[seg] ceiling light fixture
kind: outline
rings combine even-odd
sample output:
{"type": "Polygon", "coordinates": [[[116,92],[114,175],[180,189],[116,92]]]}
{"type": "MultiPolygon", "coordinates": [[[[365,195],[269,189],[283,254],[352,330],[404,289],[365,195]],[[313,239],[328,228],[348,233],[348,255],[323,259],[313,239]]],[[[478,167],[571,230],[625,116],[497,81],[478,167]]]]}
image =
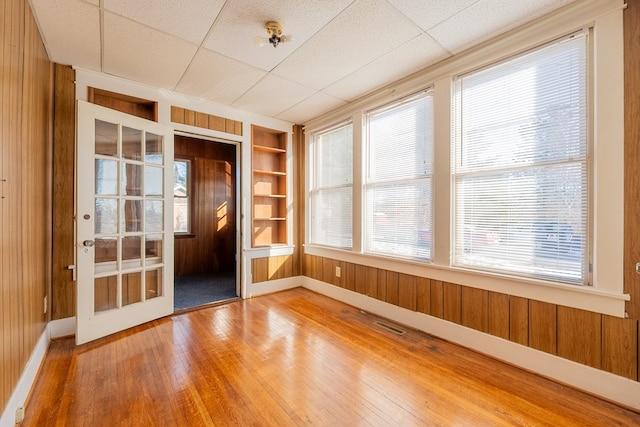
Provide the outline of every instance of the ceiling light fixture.
{"type": "Polygon", "coordinates": [[[283,35],[283,29],[282,25],[278,22],[274,21],[268,21],[265,25],[266,31],[270,38],[266,38],[258,36],[255,37],[255,44],[258,46],[264,46],[267,42],[272,44],[275,49],[280,43],[290,42],[293,38],[289,35],[283,35]]]}

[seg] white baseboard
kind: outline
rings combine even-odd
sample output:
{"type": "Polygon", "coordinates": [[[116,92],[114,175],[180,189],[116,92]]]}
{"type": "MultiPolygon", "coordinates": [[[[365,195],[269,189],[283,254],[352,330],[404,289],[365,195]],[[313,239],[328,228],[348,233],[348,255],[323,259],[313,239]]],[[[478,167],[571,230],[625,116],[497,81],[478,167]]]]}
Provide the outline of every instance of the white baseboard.
{"type": "Polygon", "coordinates": [[[246,299],[258,296],[281,291],[302,286],[302,276],[296,276],[287,278],[279,279],[247,285],[247,295],[244,295],[246,299]]]}
{"type": "Polygon", "coordinates": [[[38,373],[47,351],[50,340],[49,330],[46,327],[38,341],[13,392],[0,419],[0,427],[14,427],[16,419],[16,412],[18,408],[23,407],[35,381],[38,373]]]}
{"type": "Polygon", "coordinates": [[[76,317],[70,317],[61,319],[53,320],[48,323],[48,327],[50,334],[51,339],[74,335],[76,330],[76,317]]]}
{"type": "Polygon", "coordinates": [[[640,382],[635,381],[584,365],[500,338],[421,313],[415,312],[362,295],[358,293],[303,276],[301,285],[308,289],[354,306],[366,311],[480,352],[565,384],[640,411],[640,382]]]}

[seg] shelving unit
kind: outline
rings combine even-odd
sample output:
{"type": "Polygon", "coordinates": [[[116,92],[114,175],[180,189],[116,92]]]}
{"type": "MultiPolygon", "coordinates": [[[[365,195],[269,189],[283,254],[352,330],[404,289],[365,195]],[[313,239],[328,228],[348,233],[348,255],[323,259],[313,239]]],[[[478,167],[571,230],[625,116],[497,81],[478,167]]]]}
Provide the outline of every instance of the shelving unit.
{"type": "Polygon", "coordinates": [[[287,133],[256,126],[252,126],[252,243],[252,247],[262,247],[288,244],[287,228],[287,171],[286,167],[287,153],[287,133]]]}

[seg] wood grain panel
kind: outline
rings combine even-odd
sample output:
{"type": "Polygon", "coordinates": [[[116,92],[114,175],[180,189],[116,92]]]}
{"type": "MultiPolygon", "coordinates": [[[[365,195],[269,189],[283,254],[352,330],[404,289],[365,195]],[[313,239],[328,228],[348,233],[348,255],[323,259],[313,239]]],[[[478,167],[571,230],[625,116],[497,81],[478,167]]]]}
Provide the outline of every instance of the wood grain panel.
{"type": "Polygon", "coordinates": [[[376,267],[367,267],[366,274],[366,295],[372,298],[377,298],[378,292],[378,273],[376,267]]]}
{"type": "Polygon", "coordinates": [[[43,312],[44,295],[49,295],[52,269],[51,252],[52,197],[51,158],[53,113],[52,108],[52,65],[48,58],[28,2],[21,0],[0,2],[0,258],[0,375],[0,413],[4,412],[5,406],[15,387],[32,352],[46,325],[47,316],[43,312]]]}
{"type": "Polygon", "coordinates": [[[252,283],[258,283],[263,282],[268,280],[268,257],[258,258],[252,260],[252,283]]]}
{"type": "Polygon", "coordinates": [[[413,311],[417,311],[417,280],[416,276],[400,273],[399,276],[399,287],[398,292],[399,294],[398,305],[403,308],[413,311]]]}
{"type": "Polygon", "coordinates": [[[346,275],[345,288],[352,291],[355,291],[355,265],[352,263],[347,263],[346,266],[346,275]]]}
{"type": "MultiPolygon", "coordinates": [[[[335,269],[338,264],[336,260],[328,258],[323,258],[323,281],[332,284],[337,285],[337,282],[335,273],[335,269]]],[[[357,281],[357,276],[356,279],[357,281]]]]}
{"type": "Polygon", "coordinates": [[[103,106],[111,109],[152,121],[158,121],[157,110],[157,102],[99,89],[90,87],[88,90],[88,102],[103,106]]]}
{"type": "Polygon", "coordinates": [[[445,282],[443,291],[444,297],[444,306],[443,317],[445,320],[459,324],[461,323],[461,311],[462,307],[461,290],[461,285],[445,282]]]}
{"type": "Polygon", "coordinates": [[[386,280],[386,290],[385,301],[391,304],[395,305],[399,305],[399,276],[398,272],[387,271],[386,280]]]}
{"type": "Polygon", "coordinates": [[[76,306],[75,282],[73,280],[73,272],[66,267],[74,264],[74,209],[75,115],[75,72],[70,66],[56,65],[55,70],[53,157],[53,233],[52,308],[52,319],[60,319],[75,316],[76,306]]]}
{"type": "Polygon", "coordinates": [[[529,305],[527,299],[513,296],[510,296],[509,301],[509,339],[514,342],[525,345],[529,345],[529,328],[528,324],[529,320],[529,305]]]}
{"type": "Polygon", "coordinates": [[[603,315],[602,318],[602,369],[634,380],[638,380],[638,363],[637,359],[638,347],[638,321],[631,319],[624,319],[603,315]]]}
{"type": "Polygon", "coordinates": [[[272,256],[268,258],[268,280],[275,280],[280,279],[284,277],[283,270],[283,259],[278,256],[272,256]]]}
{"type": "Polygon", "coordinates": [[[557,340],[556,334],[557,328],[557,306],[553,304],[531,300],[529,302],[529,346],[536,349],[552,354],[556,354],[557,350],[556,342],[557,340]]]}
{"type": "Polygon", "coordinates": [[[557,310],[557,354],[562,357],[580,363],[597,368],[601,368],[602,340],[602,315],[595,313],[573,308],[559,306],[557,310]]]}
{"type": "Polygon", "coordinates": [[[505,294],[493,292],[489,292],[488,297],[488,333],[495,336],[509,340],[509,296],[505,294]]]}
{"type": "Polygon", "coordinates": [[[444,282],[437,280],[431,280],[431,294],[430,292],[431,300],[431,314],[436,317],[440,318],[444,318],[444,282]]]}
{"type": "Polygon", "coordinates": [[[315,256],[314,255],[313,262],[313,275],[312,277],[318,280],[322,280],[323,278],[323,257],[315,256]]]}
{"type": "Polygon", "coordinates": [[[462,286],[461,291],[462,304],[461,305],[461,325],[484,332],[488,332],[488,291],[464,286],[462,286]]]}
{"type": "Polygon", "coordinates": [[[431,314],[431,280],[427,278],[421,277],[417,277],[416,286],[416,311],[426,314],[431,314]]]}
{"type": "Polygon", "coordinates": [[[640,1],[628,1],[624,14],[624,124],[624,136],[625,140],[624,155],[625,186],[624,193],[624,288],[632,297],[626,304],[626,310],[631,319],[640,320],[640,275],[636,274],[635,269],[636,262],[640,262],[640,208],[640,123],[638,119],[640,113],[640,1]]]}
{"type": "Polygon", "coordinates": [[[387,289],[387,270],[381,269],[377,269],[377,280],[378,288],[377,299],[382,301],[386,301],[387,289]]]}
{"type": "Polygon", "coordinates": [[[355,265],[355,291],[361,294],[366,294],[367,267],[363,265],[355,265]]]}

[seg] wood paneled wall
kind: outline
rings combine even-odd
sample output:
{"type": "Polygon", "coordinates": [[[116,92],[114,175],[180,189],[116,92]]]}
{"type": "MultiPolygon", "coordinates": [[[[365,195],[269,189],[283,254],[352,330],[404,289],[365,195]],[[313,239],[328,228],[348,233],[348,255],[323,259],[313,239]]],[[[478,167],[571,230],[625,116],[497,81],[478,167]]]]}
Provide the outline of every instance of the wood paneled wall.
{"type": "Polygon", "coordinates": [[[75,225],[73,220],[74,214],[75,110],[75,72],[71,67],[56,64],[54,83],[53,180],[53,257],[52,280],[52,319],[56,320],[75,316],[76,306],[76,283],[73,279],[73,272],[67,268],[75,263],[74,247],[75,225]]]}
{"type": "Polygon", "coordinates": [[[44,298],[49,290],[51,278],[51,179],[52,65],[49,61],[28,3],[23,0],[1,0],[0,5],[0,168],[2,191],[0,206],[0,333],[0,413],[2,413],[37,342],[44,330],[47,317],[44,313],[44,298]]]}
{"type": "Polygon", "coordinates": [[[542,351],[638,381],[638,338],[639,328],[638,321],[633,319],[622,319],[586,311],[469,287],[464,285],[439,281],[318,256],[305,255],[304,275],[337,286],[413,311],[419,312],[496,336],[542,351]],[[341,277],[335,277],[336,266],[341,268],[341,277]]]}
{"type": "Polygon", "coordinates": [[[191,158],[192,199],[193,215],[192,232],[190,236],[175,237],[175,274],[180,275],[235,270],[236,240],[236,199],[235,195],[236,183],[236,161],[235,146],[223,143],[218,143],[180,136],[175,136],[175,158],[191,158]]]}

